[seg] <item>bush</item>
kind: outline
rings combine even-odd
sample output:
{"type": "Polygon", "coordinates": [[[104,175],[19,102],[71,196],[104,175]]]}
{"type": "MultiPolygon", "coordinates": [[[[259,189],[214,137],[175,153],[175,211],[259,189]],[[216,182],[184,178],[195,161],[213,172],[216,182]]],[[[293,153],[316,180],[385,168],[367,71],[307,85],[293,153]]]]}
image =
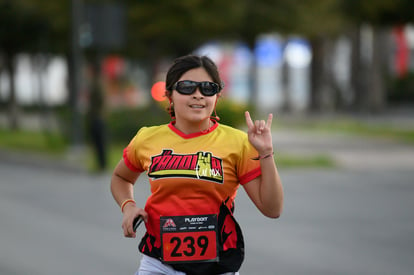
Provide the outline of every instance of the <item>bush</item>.
{"type": "Polygon", "coordinates": [[[163,109],[159,106],[154,104],[143,108],[129,109],[121,109],[113,111],[109,115],[107,120],[108,130],[111,142],[116,143],[124,143],[129,141],[136,133],[141,127],[148,126],[163,124],[168,123],[170,120],[169,116],[166,110],[163,109]]]}
{"type": "Polygon", "coordinates": [[[244,112],[249,110],[251,114],[254,113],[253,107],[249,105],[245,104],[236,103],[228,99],[219,99],[217,105],[217,114],[220,118],[220,123],[228,125],[237,128],[241,127],[245,125],[245,119],[244,112]]]}
{"type": "MultiPolygon", "coordinates": [[[[112,111],[108,118],[107,122],[110,139],[112,143],[124,143],[129,141],[141,127],[154,125],[167,124],[171,120],[166,110],[162,107],[153,103],[152,105],[146,107],[134,109],[123,109],[112,111]]],[[[235,127],[239,127],[245,125],[244,111],[248,109],[248,106],[242,104],[238,104],[226,99],[219,99],[216,109],[217,114],[220,118],[220,123],[235,127]]]]}
{"type": "Polygon", "coordinates": [[[414,72],[411,72],[400,78],[395,78],[390,81],[388,95],[388,100],[392,103],[414,103],[414,72]]]}

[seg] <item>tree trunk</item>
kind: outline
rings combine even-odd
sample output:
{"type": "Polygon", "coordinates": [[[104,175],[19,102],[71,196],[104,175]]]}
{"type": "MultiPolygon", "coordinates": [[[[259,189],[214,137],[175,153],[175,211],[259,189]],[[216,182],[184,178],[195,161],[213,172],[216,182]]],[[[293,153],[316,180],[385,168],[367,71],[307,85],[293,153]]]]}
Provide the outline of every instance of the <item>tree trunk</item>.
{"type": "Polygon", "coordinates": [[[324,37],[316,37],[311,40],[312,52],[311,75],[311,87],[310,110],[312,112],[318,112],[330,110],[334,109],[334,101],[333,90],[331,86],[332,82],[330,79],[332,76],[330,63],[328,38],[324,37]]]}
{"type": "Polygon", "coordinates": [[[311,74],[311,86],[310,109],[311,112],[315,112],[320,110],[319,97],[320,99],[320,89],[322,80],[321,75],[322,70],[323,72],[323,59],[321,58],[323,51],[323,47],[321,39],[316,38],[311,40],[312,53],[311,74]]]}
{"type": "Polygon", "coordinates": [[[378,28],[374,28],[373,33],[373,46],[372,59],[371,66],[369,72],[369,86],[370,88],[368,93],[368,110],[371,112],[379,112],[383,111],[386,105],[385,81],[384,80],[385,72],[384,68],[385,62],[384,57],[387,56],[387,47],[386,32],[383,30],[378,28]]]}
{"type": "Polygon", "coordinates": [[[353,109],[357,110],[361,108],[363,100],[362,99],[363,89],[363,85],[362,81],[363,79],[362,75],[363,68],[362,70],[361,57],[360,59],[361,53],[361,45],[360,26],[358,26],[351,34],[352,51],[351,56],[351,86],[353,90],[354,97],[352,105],[353,105],[353,109]]]}
{"type": "Polygon", "coordinates": [[[5,57],[6,69],[8,73],[9,79],[9,91],[8,106],[9,124],[9,128],[14,131],[19,129],[19,127],[17,97],[16,99],[15,77],[15,55],[10,54],[6,54],[5,57]]]}
{"type": "Polygon", "coordinates": [[[353,44],[351,80],[355,93],[355,99],[354,103],[355,109],[364,112],[380,112],[385,108],[386,102],[384,71],[387,53],[388,45],[386,38],[386,32],[377,28],[366,26],[363,31],[359,26],[352,37],[353,44]]]}
{"type": "Polygon", "coordinates": [[[41,120],[42,129],[47,132],[49,132],[53,125],[51,122],[51,110],[47,101],[44,79],[43,75],[48,67],[49,61],[49,57],[45,54],[40,53],[32,55],[31,65],[32,63],[32,71],[36,74],[37,80],[38,97],[38,101],[37,105],[39,109],[39,116],[41,120]]]}

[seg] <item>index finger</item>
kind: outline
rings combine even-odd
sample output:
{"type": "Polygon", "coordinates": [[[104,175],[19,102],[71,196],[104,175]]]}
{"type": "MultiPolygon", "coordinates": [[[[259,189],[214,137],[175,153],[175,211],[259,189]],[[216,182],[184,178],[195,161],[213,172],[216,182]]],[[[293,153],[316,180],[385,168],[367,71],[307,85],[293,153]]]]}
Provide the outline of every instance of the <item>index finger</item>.
{"type": "Polygon", "coordinates": [[[245,114],[246,123],[249,129],[254,128],[254,125],[252,120],[248,111],[246,111],[245,114]]]}

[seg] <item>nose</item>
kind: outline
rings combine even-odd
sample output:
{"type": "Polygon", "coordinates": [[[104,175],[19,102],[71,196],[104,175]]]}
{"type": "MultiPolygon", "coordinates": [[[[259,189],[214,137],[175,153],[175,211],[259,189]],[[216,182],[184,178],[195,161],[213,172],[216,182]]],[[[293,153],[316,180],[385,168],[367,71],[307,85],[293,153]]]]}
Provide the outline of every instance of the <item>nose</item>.
{"type": "Polygon", "coordinates": [[[205,96],[201,93],[200,88],[201,87],[197,87],[193,94],[192,93],[193,98],[202,98],[205,96]]]}

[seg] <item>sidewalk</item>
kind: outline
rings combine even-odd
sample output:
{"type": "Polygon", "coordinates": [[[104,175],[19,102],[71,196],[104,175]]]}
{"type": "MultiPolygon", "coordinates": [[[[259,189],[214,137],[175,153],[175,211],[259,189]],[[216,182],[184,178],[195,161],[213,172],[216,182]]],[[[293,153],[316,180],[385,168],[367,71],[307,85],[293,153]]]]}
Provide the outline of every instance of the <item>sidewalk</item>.
{"type": "Polygon", "coordinates": [[[362,170],[370,169],[374,169],[382,170],[386,169],[401,170],[414,170],[414,145],[398,143],[394,141],[377,138],[379,139],[336,133],[329,133],[300,130],[282,129],[274,129],[273,138],[275,151],[281,153],[301,156],[306,155],[322,156],[327,156],[333,159],[339,168],[362,170]]]}

